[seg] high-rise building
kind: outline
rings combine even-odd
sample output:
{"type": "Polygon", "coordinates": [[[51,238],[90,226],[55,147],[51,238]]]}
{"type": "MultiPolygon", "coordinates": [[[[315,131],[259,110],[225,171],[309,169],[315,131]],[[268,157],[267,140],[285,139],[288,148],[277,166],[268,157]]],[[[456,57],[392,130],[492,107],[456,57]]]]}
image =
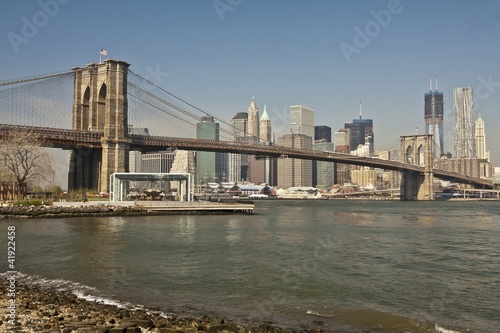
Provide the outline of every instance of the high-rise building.
{"type": "Polygon", "coordinates": [[[312,141],[314,137],[314,118],[315,110],[311,108],[306,107],[302,105],[296,105],[294,106],[290,106],[290,132],[293,134],[302,134],[311,137],[312,141]]]}
{"type": "MultiPolygon", "coordinates": [[[[350,129],[345,129],[345,128],[334,133],[334,151],[341,153],[351,153],[350,146],[350,129]]],[[[351,166],[350,164],[336,163],[335,183],[343,186],[345,182],[350,182],[350,174],[351,166]]]]}
{"type": "MultiPolygon", "coordinates": [[[[313,169],[313,186],[323,189],[328,189],[335,184],[335,167],[336,163],[332,162],[320,161],[313,161],[313,169]]],[[[334,143],[324,140],[314,142],[313,147],[314,150],[325,151],[334,151],[334,143]]]]}
{"type": "MultiPolygon", "coordinates": [[[[218,170],[219,158],[219,154],[214,152],[197,151],[196,156],[196,185],[204,185],[212,181],[220,182],[220,170],[218,170]]],[[[197,122],[197,139],[214,140],[219,140],[219,123],[215,123],[213,116],[203,116],[198,124],[197,122]]]]}
{"type": "Polygon", "coordinates": [[[244,112],[239,112],[230,120],[231,130],[231,134],[233,138],[234,141],[243,141],[247,136],[248,117],[248,113],[244,112]]]}
{"type": "Polygon", "coordinates": [[[485,128],[485,124],[483,119],[482,118],[480,113],[479,112],[478,118],[475,123],[475,133],[476,147],[477,157],[480,159],[484,159],[488,161],[489,163],[490,159],[489,151],[487,151],[486,147],[485,128]]]}
{"type": "Polygon", "coordinates": [[[249,107],[248,110],[248,130],[247,134],[251,141],[253,141],[258,142],[260,137],[259,132],[259,119],[260,121],[258,108],[254,97],[253,97],[249,107]]]}
{"type": "MultiPolygon", "coordinates": [[[[133,173],[138,172],[143,172],[141,166],[142,168],[142,152],[140,151],[134,151],[130,150],[129,153],[129,172],[133,173]]],[[[130,124],[128,126],[128,133],[134,135],[149,135],[149,132],[148,128],[137,128],[132,126],[134,125],[130,124]]]]}
{"type": "Polygon", "coordinates": [[[342,129],[337,132],[334,133],[334,147],[336,152],[349,152],[350,150],[350,130],[348,129],[342,129]]]}
{"type": "Polygon", "coordinates": [[[359,145],[370,144],[370,154],[374,154],[374,142],[373,123],[373,119],[362,119],[362,104],[360,99],[359,110],[359,119],[353,119],[352,123],[346,123],[344,128],[349,130],[350,137],[349,140],[350,150],[353,151],[357,149],[359,145]]]}
{"type": "Polygon", "coordinates": [[[468,158],[472,158],[476,157],[476,149],[474,127],[474,113],[473,90],[471,87],[461,87],[453,89],[454,97],[454,143],[455,157],[458,158],[463,157],[468,158]]]}
{"type": "Polygon", "coordinates": [[[331,128],[327,126],[323,125],[319,125],[321,126],[315,126],[314,129],[315,131],[314,140],[317,141],[332,142],[331,128]]]}
{"type": "MultiPolygon", "coordinates": [[[[258,184],[265,183],[271,185],[275,185],[275,179],[273,175],[276,169],[276,158],[272,157],[260,156],[249,156],[249,173],[250,171],[249,180],[252,182],[258,184]]],[[[260,144],[272,144],[272,134],[271,121],[267,113],[266,106],[264,104],[264,110],[260,120],[260,144]]]]}
{"type": "Polygon", "coordinates": [[[154,173],[169,173],[171,169],[174,159],[174,150],[170,148],[170,150],[151,153],[146,153],[142,154],[140,171],[135,172],[154,173]]]}
{"type": "MultiPolygon", "coordinates": [[[[228,160],[227,169],[227,181],[232,182],[239,182],[243,179],[247,179],[248,163],[248,156],[234,153],[228,153],[227,160],[228,160]]],[[[239,112],[230,120],[231,130],[231,134],[233,141],[237,142],[241,142],[247,139],[248,113],[244,112],[239,112]]]]}
{"type": "MultiPolygon", "coordinates": [[[[308,187],[312,186],[312,161],[299,159],[285,158],[287,157],[278,159],[278,179],[277,184],[279,188],[300,187],[308,187]]],[[[284,134],[278,141],[279,145],[287,147],[306,149],[312,149],[312,137],[302,134],[292,134],[284,134]]]]}
{"type": "Polygon", "coordinates": [[[129,152],[129,172],[134,173],[138,172],[142,172],[141,166],[142,162],[142,155],[141,151],[131,150],[129,152]]]}
{"type": "Polygon", "coordinates": [[[430,91],[424,95],[424,110],[425,130],[425,134],[432,134],[434,143],[434,154],[438,157],[444,155],[444,136],[443,132],[444,108],[444,104],[443,93],[437,91],[437,81],[435,91],[432,91],[432,80],[430,86],[430,91]]]}
{"type": "Polygon", "coordinates": [[[264,110],[259,122],[260,132],[260,142],[272,142],[272,134],[271,121],[267,113],[266,109],[266,105],[264,105],[264,110]]]}
{"type": "MultiPolygon", "coordinates": [[[[313,160],[313,180],[312,178],[313,186],[320,188],[328,188],[334,184],[334,173],[335,165],[333,162],[329,162],[317,161],[313,160]]],[[[334,151],[334,145],[332,142],[331,132],[331,128],[326,125],[314,126],[315,134],[313,148],[314,150],[327,151],[334,151]]]]}
{"type": "Polygon", "coordinates": [[[348,129],[350,134],[349,140],[350,144],[350,150],[353,151],[357,149],[359,145],[363,145],[368,143],[370,146],[370,153],[374,153],[374,142],[373,123],[373,119],[364,119],[361,118],[357,119],[353,119],[352,123],[345,123],[345,129],[348,129]]]}
{"type": "Polygon", "coordinates": [[[369,189],[375,189],[377,186],[377,171],[372,169],[360,169],[358,170],[351,170],[351,176],[352,182],[358,184],[360,188],[369,189]]]}

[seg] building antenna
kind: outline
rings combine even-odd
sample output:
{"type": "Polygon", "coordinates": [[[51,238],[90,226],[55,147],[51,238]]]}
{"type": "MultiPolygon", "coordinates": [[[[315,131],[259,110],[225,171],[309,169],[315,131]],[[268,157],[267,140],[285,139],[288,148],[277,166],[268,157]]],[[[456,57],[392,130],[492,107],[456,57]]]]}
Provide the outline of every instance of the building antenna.
{"type": "Polygon", "coordinates": [[[435,82],[435,89],[437,93],[438,90],[438,82],[437,77],[436,75],[435,82]]]}
{"type": "Polygon", "coordinates": [[[362,119],[362,101],[360,98],[359,111],[359,119],[362,119]]]}
{"type": "Polygon", "coordinates": [[[432,91],[432,75],[430,75],[430,91],[432,91]]]}

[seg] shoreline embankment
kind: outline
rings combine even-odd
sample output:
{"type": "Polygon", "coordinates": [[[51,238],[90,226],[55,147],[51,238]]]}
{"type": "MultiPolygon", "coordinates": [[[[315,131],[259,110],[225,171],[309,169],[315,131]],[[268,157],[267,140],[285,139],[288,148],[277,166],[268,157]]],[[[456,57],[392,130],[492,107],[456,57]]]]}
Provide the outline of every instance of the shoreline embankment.
{"type": "Polygon", "coordinates": [[[171,202],[167,201],[151,202],[135,202],[131,201],[123,202],[102,202],[55,202],[51,205],[2,205],[0,208],[0,219],[45,218],[91,217],[118,216],[140,216],[163,215],[216,215],[239,214],[253,214],[254,205],[253,202],[244,203],[196,202],[171,202]]]}

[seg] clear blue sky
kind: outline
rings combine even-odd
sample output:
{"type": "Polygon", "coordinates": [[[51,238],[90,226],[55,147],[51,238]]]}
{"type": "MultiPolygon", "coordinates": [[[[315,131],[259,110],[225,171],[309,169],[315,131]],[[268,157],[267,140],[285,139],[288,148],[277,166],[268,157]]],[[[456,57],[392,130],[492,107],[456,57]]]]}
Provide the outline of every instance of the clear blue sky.
{"type": "MultiPolygon", "coordinates": [[[[334,131],[358,116],[359,99],[363,100],[363,117],[374,119],[375,149],[382,148],[397,141],[400,135],[414,134],[417,126],[423,134],[423,94],[429,90],[429,75],[438,75],[438,88],[445,96],[445,133],[453,131],[453,87],[470,86],[482,93],[475,100],[475,114],[481,113],[486,123],[487,145],[495,165],[500,165],[500,147],[495,136],[500,122],[500,0],[388,1],[323,0],[317,1],[270,0],[100,1],[54,0],[0,2],[0,81],[68,70],[72,67],[98,61],[100,48],[107,49],[110,58],[128,61],[134,71],[147,75],[149,70],[159,69],[161,86],[227,121],[237,112],[246,112],[253,94],[261,111],[265,103],[278,135],[287,132],[289,105],[304,104],[316,109],[316,125],[329,125],[334,131]],[[26,20],[39,25],[36,32],[22,33],[26,20]],[[356,46],[356,52],[346,56],[341,46],[356,46]],[[13,33],[26,39],[16,45],[11,41],[13,33]],[[369,40],[358,37],[356,28],[367,34],[369,40]],[[487,88],[483,82],[492,82],[487,88]]],[[[449,140],[445,151],[454,151],[449,140]]]]}

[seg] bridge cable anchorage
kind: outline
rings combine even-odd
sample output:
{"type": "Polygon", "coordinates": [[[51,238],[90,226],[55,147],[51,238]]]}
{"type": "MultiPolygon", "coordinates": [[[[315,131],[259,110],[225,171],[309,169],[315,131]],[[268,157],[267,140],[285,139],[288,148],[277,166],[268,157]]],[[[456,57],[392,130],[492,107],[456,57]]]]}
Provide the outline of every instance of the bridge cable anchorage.
{"type": "Polygon", "coordinates": [[[63,72],[52,74],[40,76],[14,80],[8,81],[0,82],[0,87],[2,86],[13,85],[22,83],[29,82],[46,79],[65,75],[69,74],[73,74],[73,71],[65,71],[67,72],[63,72]]]}
{"type": "MultiPolygon", "coordinates": [[[[217,117],[212,115],[191,103],[170,92],[166,90],[135,72],[130,69],[128,71],[139,78],[151,85],[162,92],[163,92],[183,103],[200,112],[204,116],[208,116],[212,117],[221,123],[230,128],[234,127],[229,123],[217,117]]],[[[253,140],[257,142],[264,141],[260,139],[260,138],[256,136],[252,136],[253,140]]],[[[229,130],[223,130],[221,126],[221,130],[231,135],[230,141],[232,141],[232,134],[229,130]]],[[[197,119],[200,120],[200,118],[197,119]]]]}

